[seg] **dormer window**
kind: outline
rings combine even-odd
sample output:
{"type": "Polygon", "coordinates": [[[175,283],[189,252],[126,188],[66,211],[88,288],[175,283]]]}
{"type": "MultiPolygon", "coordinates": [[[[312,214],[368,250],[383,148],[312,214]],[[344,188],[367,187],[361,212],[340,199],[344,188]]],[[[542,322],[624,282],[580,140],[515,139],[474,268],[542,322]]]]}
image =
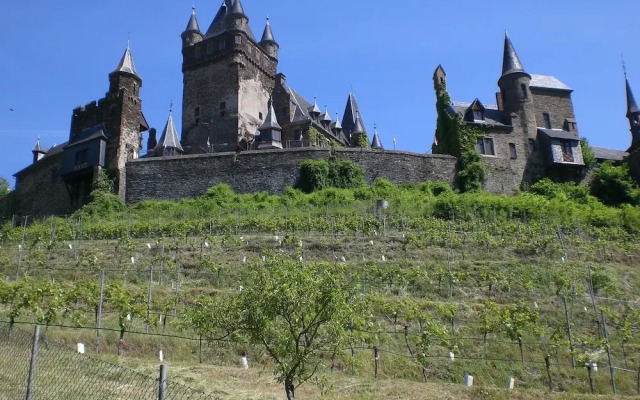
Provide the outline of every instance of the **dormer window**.
{"type": "Polygon", "coordinates": [[[473,111],[474,121],[484,121],[484,114],[482,110],[475,110],[473,111]]]}

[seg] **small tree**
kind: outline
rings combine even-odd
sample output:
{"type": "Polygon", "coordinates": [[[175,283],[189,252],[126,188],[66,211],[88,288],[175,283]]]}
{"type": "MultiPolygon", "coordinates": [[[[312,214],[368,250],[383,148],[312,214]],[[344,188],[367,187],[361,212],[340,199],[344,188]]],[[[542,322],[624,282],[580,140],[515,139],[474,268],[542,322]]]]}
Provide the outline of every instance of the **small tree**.
{"type": "Polygon", "coordinates": [[[10,193],[10,187],[9,183],[5,178],[1,177],[0,178],[0,199],[4,197],[10,193]]]}
{"type": "Polygon", "coordinates": [[[592,184],[592,194],[598,198],[602,202],[607,205],[613,206],[623,204],[636,204],[638,199],[637,190],[636,186],[626,166],[614,166],[612,162],[608,161],[600,165],[595,172],[595,178],[592,184]]]}
{"type": "Polygon", "coordinates": [[[501,311],[501,318],[500,329],[504,336],[518,343],[520,349],[521,361],[525,362],[524,355],[523,336],[528,332],[533,332],[537,334],[538,330],[536,326],[540,318],[538,310],[532,309],[523,301],[509,305],[501,311]]]}
{"type": "Polygon", "coordinates": [[[587,138],[583,137],[580,142],[584,163],[589,169],[593,167],[597,162],[595,154],[589,143],[587,138]]]}
{"type": "Polygon", "coordinates": [[[353,316],[359,314],[356,286],[345,281],[345,268],[342,264],[304,263],[292,260],[284,256],[276,256],[264,262],[250,265],[247,283],[234,302],[226,307],[225,313],[237,313],[237,324],[248,342],[262,347],[274,361],[277,380],[284,385],[287,399],[294,399],[295,389],[312,377],[321,363],[323,354],[336,354],[348,336],[348,327],[353,316]]]}
{"type": "Polygon", "coordinates": [[[144,317],[146,314],[146,307],[144,301],[144,296],[139,290],[137,293],[129,289],[123,287],[122,283],[116,282],[107,287],[105,293],[106,302],[117,312],[120,331],[120,335],[118,345],[118,355],[122,354],[123,343],[125,332],[131,330],[132,320],[137,317],[144,317]]]}

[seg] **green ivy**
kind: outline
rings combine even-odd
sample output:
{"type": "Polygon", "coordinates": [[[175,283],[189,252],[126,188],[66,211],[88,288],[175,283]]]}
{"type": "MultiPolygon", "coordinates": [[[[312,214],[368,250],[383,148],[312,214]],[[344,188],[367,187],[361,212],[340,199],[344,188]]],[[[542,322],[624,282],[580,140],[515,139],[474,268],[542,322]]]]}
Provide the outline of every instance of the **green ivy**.
{"type": "Polygon", "coordinates": [[[483,189],[483,185],[486,179],[486,175],[483,162],[482,162],[480,154],[474,150],[466,150],[458,160],[458,168],[457,178],[458,186],[461,192],[481,191],[483,189]]]}
{"type": "Polygon", "coordinates": [[[369,145],[368,137],[366,133],[362,132],[363,133],[356,133],[352,135],[351,142],[351,146],[354,148],[370,148],[370,143],[369,145]]]}
{"type": "Polygon", "coordinates": [[[365,176],[364,169],[360,166],[346,160],[319,161],[307,160],[300,165],[300,177],[296,187],[305,193],[309,193],[327,188],[352,189],[365,186],[365,176]]]}

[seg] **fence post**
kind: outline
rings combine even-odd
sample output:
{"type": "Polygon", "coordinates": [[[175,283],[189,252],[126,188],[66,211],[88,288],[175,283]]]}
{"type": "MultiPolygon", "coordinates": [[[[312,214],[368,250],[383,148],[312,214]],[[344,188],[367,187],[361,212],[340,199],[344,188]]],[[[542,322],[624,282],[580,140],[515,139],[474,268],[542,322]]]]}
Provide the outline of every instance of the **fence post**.
{"type": "Polygon", "coordinates": [[[412,358],[414,354],[409,342],[409,326],[405,324],[404,331],[405,340],[409,353],[409,354],[412,358]]]}
{"type": "Polygon", "coordinates": [[[104,270],[101,271],[100,288],[100,292],[98,308],[97,324],[96,337],[96,353],[99,353],[100,349],[100,343],[101,325],[103,306],[104,294],[105,274],[104,270]]]}
{"type": "Polygon", "coordinates": [[[617,392],[615,383],[614,368],[612,356],[607,329],[605,313],[601,310],[601,314],[602,326],[603,331],[606,342],[608,359],[610,371],[611,386],[612,388],[613,394],[616,394],[617,392]]]}
{"type": "Polygon", "coordinates": [[[550,368],[551,368],[551,364],[550,357],[548,354],[545,358],[546,369],[548,378],[550,391],[553,392],[553,386],[550,368]]]}
{"type": "Polygon", "coordinates": [[[587,367],[589,382],[590,386],[591,394],[594,394],[595,392],[594,384],[592,374],[592,368],[591,364],[588,364],[587,367]]]}
{"type": "Polygon", "coordinates": [[[167,365],[165,364],[161,364],[160,367],[159,383],[158,400],[166,400],[167,382],[167,365]]]}
{"type": "Polygon", "coordinates": [[[574,347],[572,334],[571,323],[569,317],[568,308],[567,303],[566,296],[563,296],[563,301],[565,313],[566,325],[567,332],[570,346],[571,356],[571,364],[573,369],[575,369],[575,362],[574,347]]]}
{"type": "Polygon", "coordinates": [[[34,385],[35,373],[37,362],[38,353],[40,337],[40,326],[36,325],[34,332],[34,337],[31,357],[29,370],[27,387],[26,400],[32,400],[34,397],[33,388],[34,390],[34,385]]]}
{"type": "Polygon", "coordinates": [[[374,373],[376,379],[378,375],[379,365],[379,351],[377,347],[374,347],[374,354],[375,368],[375,372],[374,373]]]}

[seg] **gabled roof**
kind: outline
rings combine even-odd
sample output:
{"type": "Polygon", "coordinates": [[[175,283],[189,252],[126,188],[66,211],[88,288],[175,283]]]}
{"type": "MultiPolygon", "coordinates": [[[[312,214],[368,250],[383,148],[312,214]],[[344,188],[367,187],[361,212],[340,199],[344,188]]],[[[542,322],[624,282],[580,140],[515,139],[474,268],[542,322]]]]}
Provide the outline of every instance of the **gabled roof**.
{"type": "Polygon", "coordinates": [[[562,82],[554,76],[531,74],[531,78],[530,87],[535,88],[549,89],[565,91],[573,91],[570,87],[562,82]]]}
{"type": "Polygon", "coordinates": [[[291,99],[295,106],[294,116],[292,122],[297,122],[308,121],[311,119],[308,112],[310,105],[303,96],[302,96],[294,90],[292,88],[288,88],[290,95],[291,99]]]}
{"type": "Polygon", "coordinates": [[[262,125],[257,129],[260,131],[274,130],[281,131],[282,129],[280,125],[278,124],[275,111],[271,100],[269,100],[268,111],[267,115],[262,125]]]}
{"type": "Polygon", "coordinates": [[[98,139],[107,141],[107,138],[104,125],[100,124],[84,130],[79,134],[71,141],[69,141],[64,148],[68,148],[98,139]]]}
{"type": "Polygon", "coordinates": [[[374,126],[374,134],[373,139],[371,144],[371,148],[373,149],[377,149],[384,150],[384,148],[381,141],[378,133],[377,126],[374,126]]]}
{"type": "Polygon", "coordinates": [[[487,109],[477,97],[471,104],[469,107],[470,110],[476,110],[476,108],[478,108],[483,111],[484,111],[487,109]]]}
{"type": "Polygon", "coordinates": [[[113,72],[123,72],[132,74],[137,76],[137,72],[135,66],[131,53],[129,46],[128,45],[121,60],[117,67],[113,72]]]}
{"type": "Polygon", "coordinates": [[[524,73],[525,71],[523,66],[509,37],[505,32],[505,39],[503,59],[502,77],[511,74],[520,72],[524,73]]]}
{"type": "Polygon", "coordinates": [[[628,80],[629,79],[625,79],[626,81],[627,106],[627,117],[634,113],[638,113],[639,109],[635,99],[628,80]]]}
{"type": "MultiPolygon", "coordinates": [[[[494,105],[484,105],[484,115],[485,119],[482,121],[478,121],[472,122],[477,124],[490,125],[506,127],[509,126],[504,123],[506,119],[505,112],[498,109],[498,107],[494,105]]],[[[464,117],[473,103],[465,102],[454,102],[446,108],[451,116],[458,114],[464,117]]]]}
{"type": "Polygon", "coordinates": [[[173,120],[172,113],[170,113],[168,120],[162,135],[154,151],[160,151],[169,148],[173,148],[178,150],[182,152],[184,151],[179,140],[176,128],[173,120]]]}
{"type": "Polygon", "coordinates": [[[365,126],[364,121],[362,121],[362,113],[361,113],[355,97],[353,93],[349,93],[348,99],[343,118],[342,123],[343,129],[348,133],[356,132],[354,131],[356,124],[356,117],[359,115],[363,129],[363,133],[367,133],[365,126]]]}
{"type": "Polygon", "coordinates": [[[187,26],[185,30],[187,32],[200,32],[200,28],[196,17],[195,7],[192,8],[192,13],[187,26]]]}

